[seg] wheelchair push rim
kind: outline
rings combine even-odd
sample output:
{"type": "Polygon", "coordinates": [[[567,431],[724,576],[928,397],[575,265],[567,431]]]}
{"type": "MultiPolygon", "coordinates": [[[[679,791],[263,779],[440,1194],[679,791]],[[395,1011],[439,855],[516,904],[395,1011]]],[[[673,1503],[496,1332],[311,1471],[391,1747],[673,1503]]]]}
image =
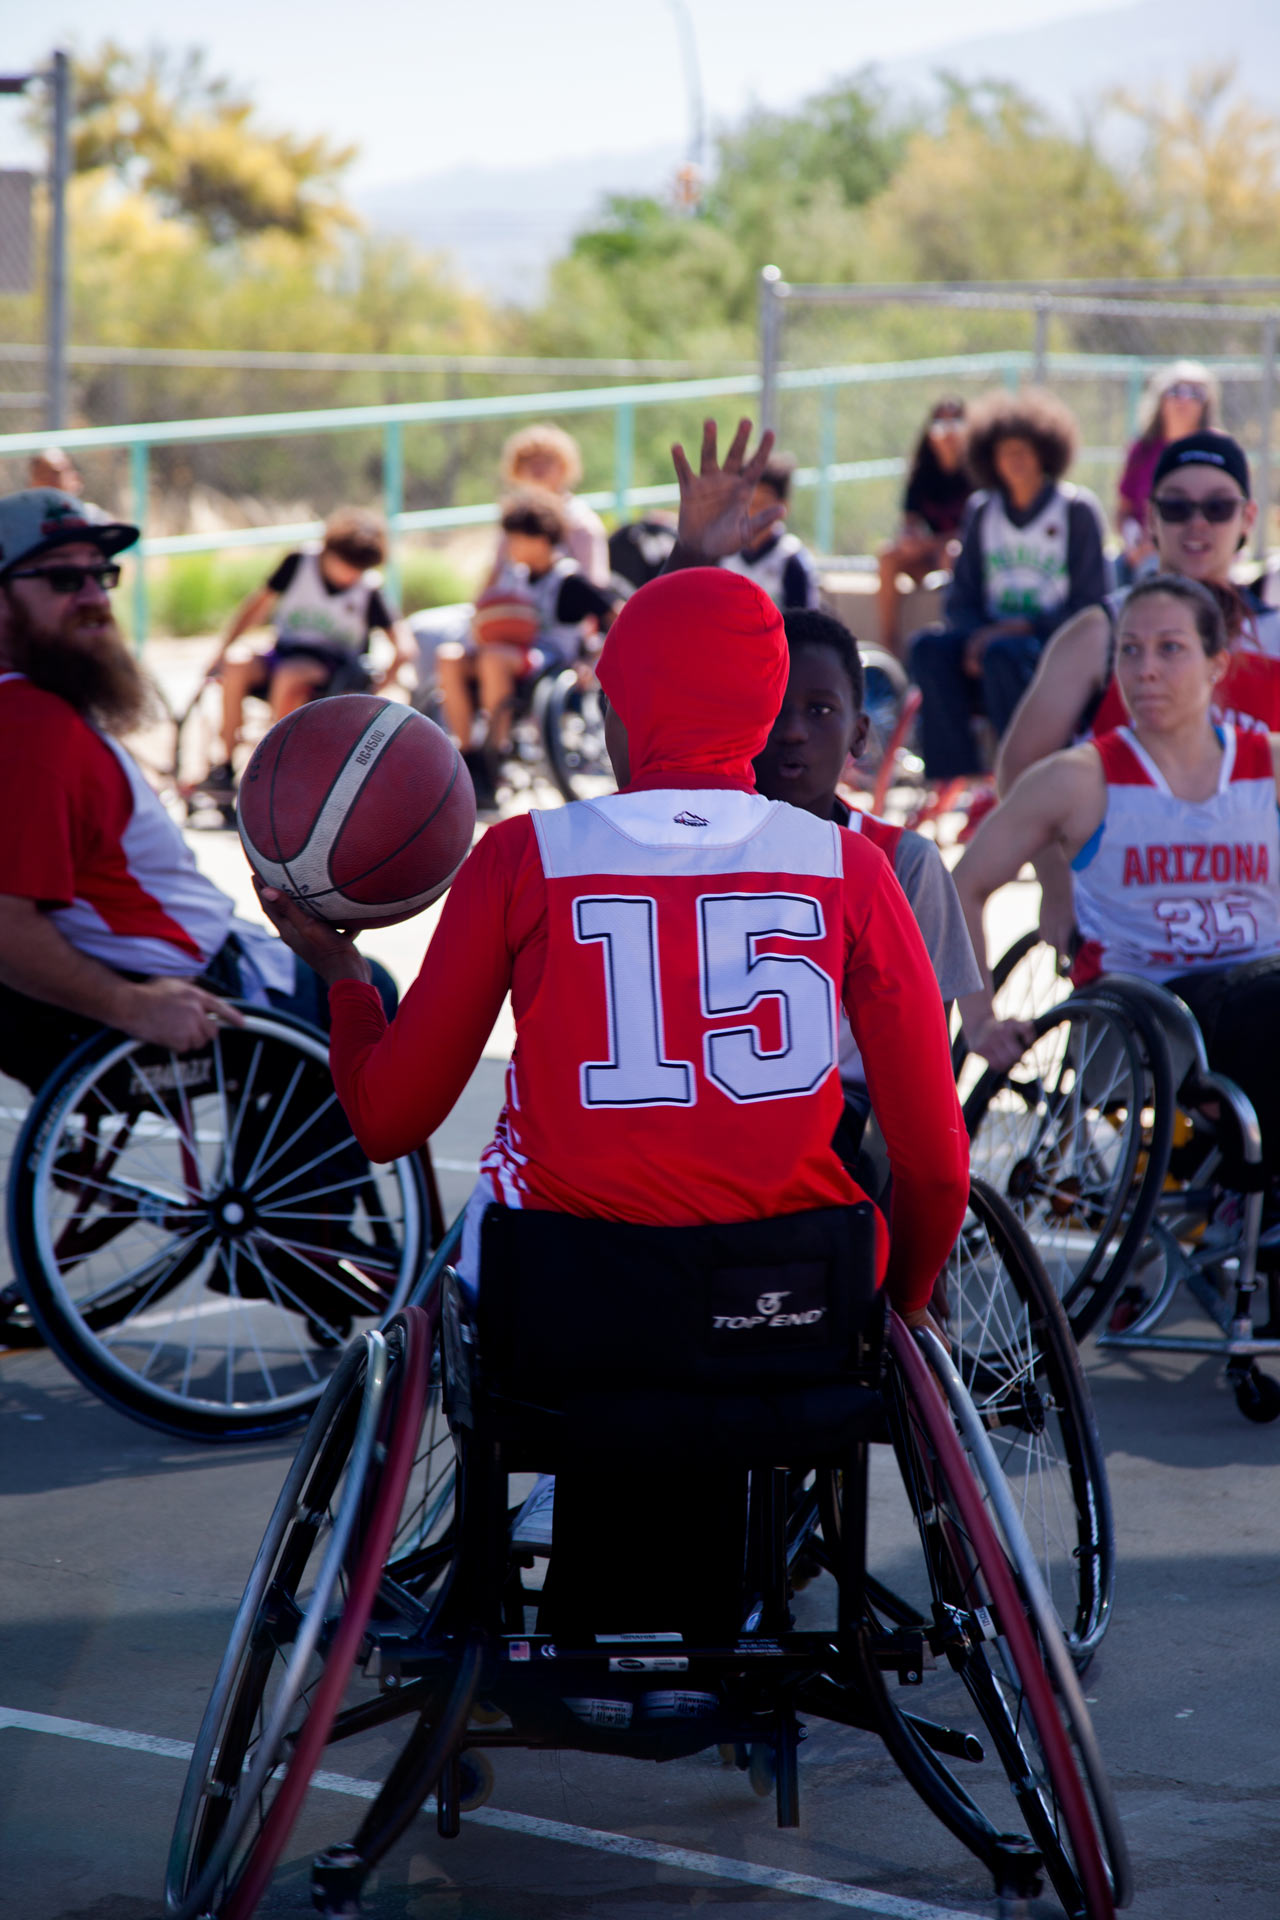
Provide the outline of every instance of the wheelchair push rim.
{"type": "Polygon", "coordinates": [[[166,1911],[177,1920],[216,1913],[220,1920],[248,1920],[269,1883],[337,1714],[364,1636],[411,1473],[435,1330],[435,1315],[409,1307],[382,1333],[370,1332],[348,1349],[308,1429],[268,1524],[193,1751],[171,1848],[165,1893],[166,1911]]]}
{"type": "Polygon", "coordinates": [[[1122,1278],[1146,1230],[1159,1188],[1158,1132],[1172,1123],[1171,1102],[1151,1086],[1150,1063],[1122,1010],[1100,995],[1080,993],[1043,1013],[1034,1023],[1036,1040],[1007,1074],[988,1069],[964,1105],[974,1171],[1012,1204],[1068,1313],[1074,1334],[1080,1339],[1122,1278]],[[1081,1305],[1089,1309],[1087,1323],[1077,1315],[1081,1305]]]}
{"type": "Polygon", "coordinates": [[[181,1055],[115,1034],[99,1035],[71,1058],[33,1103],[14,1155],[9,1184],[10,1237],[19,1283],[43,1335],[71,1371],[119,1411],[184,1438],[247,1439],[300,1422],[313,1410],[352,1330],[382,1323],[405,1300],[421,1263],[426,1223],[425,1182],[417,1160],[370,1164],[355,1144],[333,1091],[324,1037],[300,1021],[243,1008],[244,1026],[217,1028],[204,1048],[181,1055]]]}
{"type": "Polygon", "coordinates": [[[1013,1496],[1043,1579],[1066,1630],[1073,1659],[1082,1669],[1101,1641],[1110,1619],[1115,1580],[1114,1528],[1105,1458],[1077,1348],[1066,1315],[1022,1226],[1007,1203],[981,1180],[973,1179],[967,1216],[943,1275],[948,1333],[966,1390],[972,1399],[1013,1496]]]}
{"type": "Polygon", "coordinates": [[[1132,1897],[1127,1850],[1087,1712],[1052,1603],[1048,1600],[999,1465],[966,1431],[964,1447],[952,1421],[969,1399],[941,1343],[925,1331],[914,1337],[896,1315],[890,1315],[889,1342],[906,1390],[908,1444],[916,1454],[917,1491],[927,1552],[931,1530],[943,1544],[941,1600],[947,1600],[947,1566],[960,1570],[963,1604],[983,1623],[981,1648],[967,1647],[961,1676],[995,1743],[1029,1832],[1068,1914],[1107,1920],[1132,1897]],[[989,1514],[988,1502],[1001,1516],[1002,1545],[989,1514]]]}

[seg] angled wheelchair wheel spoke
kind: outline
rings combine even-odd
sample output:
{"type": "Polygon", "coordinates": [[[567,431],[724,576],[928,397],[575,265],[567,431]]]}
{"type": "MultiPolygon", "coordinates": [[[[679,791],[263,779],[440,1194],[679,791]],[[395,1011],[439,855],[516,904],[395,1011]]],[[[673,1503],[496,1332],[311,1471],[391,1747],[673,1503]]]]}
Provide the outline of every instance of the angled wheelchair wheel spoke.
{"type": "Polygon", "coordinates": [[[988,1434],[1077,1663],[1085,1662],[1099,1643],[1109,1619],[1115,1578],[1114,1530],[1105,1461],[1077,1351],[1066,1316],[1020,1223],[997,1193],[974,1180],[965,1223],[943,1277],[948,1331],[959,1372],[988,1434]]]}
{"type": "Polygon", "coordinates": [[[1080,1301],[1113,1291],[1127,1257],[1135,1210],[1145,1199],[1143,1150],[1150,1119],[1142,1057],[1123,1015],[1107,1004],[1080,994],[1037,1019],[1037,1039],[1008,1076],[985,1074],[966,1105],[973,1171],[1012,1204],[1069,1313],[1080,1301]]]}
{"type": "Polygon", "coordinates": [[[381,1166],[362,1154],[335,1099],[323,1036],[281,1017],[246,1011],[244,1027],[222,1029],[209,1049],[176,1057],[111,1034],[77,1057],[43,1090],[28,1116],[13,1197],[15,1263],[25,1296],[51,1345],[79,1377],[123,1411],[173,1432],[204,1438],[246,1438],[306,1419],[351,1332],[380,1323],[406,1298],[423,1260],[426,1186],[416,1157],[381,1166]]]}

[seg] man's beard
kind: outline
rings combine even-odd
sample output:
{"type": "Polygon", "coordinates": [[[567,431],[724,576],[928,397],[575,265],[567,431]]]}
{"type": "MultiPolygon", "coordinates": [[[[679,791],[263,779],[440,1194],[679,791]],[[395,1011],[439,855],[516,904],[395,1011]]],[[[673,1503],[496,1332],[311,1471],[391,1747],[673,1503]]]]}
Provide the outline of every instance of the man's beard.
{"type": "Polygon", "coordinates": [[[6,595],[9,618],[6,648],[12,668],[26,675],[33,684],[64,699],[75,711],[108,734],[123,736],[156,714],[155,693],[122,639],[110,611],[68,608],[60,620],[39,627],[11,592],[6,595]]]}

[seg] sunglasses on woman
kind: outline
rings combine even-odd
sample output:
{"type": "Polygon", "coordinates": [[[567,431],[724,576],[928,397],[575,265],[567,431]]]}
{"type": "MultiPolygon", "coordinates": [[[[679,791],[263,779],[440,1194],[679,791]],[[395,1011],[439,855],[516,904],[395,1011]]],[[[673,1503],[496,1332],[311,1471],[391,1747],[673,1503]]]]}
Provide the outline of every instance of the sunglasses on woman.
{"type": "Polygon", "coordinates": [[[1240,497],[1217,495],[1197,500],[1179,496],[1152,496],[1152,504],[1162,520],[1168,524],[1186,524],[1199,513],[1208,523],[1218,525],[1227,523],[1245,503],[1240,497]]]}
{"type": "Polygon", "coordinates": [[[1205,388],[1198,384],[1186,382],[1176,382],[1165,390],[1165,397],[1195,399],[1203,402],[1207,397],[1207,392],[1205,388]]]}

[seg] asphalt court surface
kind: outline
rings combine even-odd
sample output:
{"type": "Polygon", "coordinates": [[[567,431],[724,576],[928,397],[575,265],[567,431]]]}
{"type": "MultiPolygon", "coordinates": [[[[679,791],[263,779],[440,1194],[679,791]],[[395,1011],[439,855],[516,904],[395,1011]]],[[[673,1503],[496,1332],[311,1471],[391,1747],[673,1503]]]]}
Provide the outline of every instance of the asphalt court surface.
{"type": "MultiPolygon", "coordinates": [[[[159,1915],[164,1863],[185,1764],[243,1582],[295,1440],[216,1450],[158,1436],[101,1406],[43,1352],[0,1354],[0,1913],[28,1920],[149,1920],[159,1915]]],[[[1085,1685],[1134,1856],[1139,1920],[1199,1920],[1212,1913],[1280,1915],[1280,1648],[1280,1428],[1247,1424],[1209,1359],[1140,1356],[1097,1362],[1090,1374],[1112,1479],[1121,1557],[1116,1616],[1085,1685]]],[[[577,1755],[496,1754],[494,1800],[446,1843],[426,1812],[384,1866],[364,1908],[376,1920],[577,1920],[656,1920],[706,1906],[722,1920],[741,1914],[880,1913],[907,1920],[994,1914],[987,1876],[918,1803],[872,1736],[818,1725],[801,1753],[802,1829],[781,1834],[743,1776],[707,1754],[662,1766],[577,1755]]],[[[312,1794],[262,1913],[306,1914],[310,1854],[354,1830],[369,1783],[385,1771],[393,1745],[373,1740],[325,1756],[339,1782],[312,1794]]],[[[434,1142],[448,1208],[460,1204],[499,1102],[509,1028],[500,1026],[463,1100],[434,1142]]],[[[243,865],[232,835],[196,835],[197,852],[213,876],[248,902],[243,865]]],[[[369,940],[406,983],[424,946],[428,916],[369,940]]],[[[1035,1920],[1060,1911],[1046,1898],[1033,1904],[1035,1920]]],[[[800,1602],[822,1609],[821,1581],[800,1602]]]]}

